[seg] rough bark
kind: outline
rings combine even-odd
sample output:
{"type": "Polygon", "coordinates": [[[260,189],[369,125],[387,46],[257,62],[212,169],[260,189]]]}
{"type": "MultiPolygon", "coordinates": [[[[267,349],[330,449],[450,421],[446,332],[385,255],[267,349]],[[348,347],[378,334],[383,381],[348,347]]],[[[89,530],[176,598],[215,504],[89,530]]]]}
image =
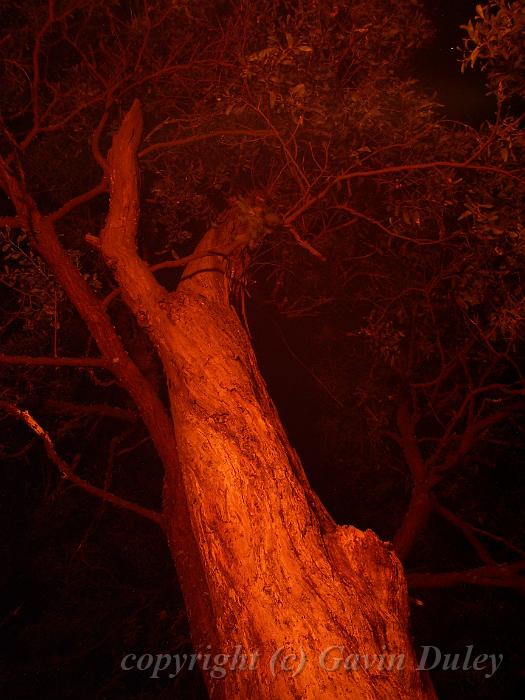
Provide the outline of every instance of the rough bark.
{"type": "MultiPolygon", "coordinates": [[[[249,339],[230,302],[229,277],[238,262],[236,244],[246,223],[232,210],[202,239],[196,254],[212,250],[218,253],[191,261],[175,294],[166,294],[136,254],[135,239],[138,217],[137,169],[135,158],[141,131],[140,106],[135,103],[115,138],[109,160],[111,173],[111,212],[102,239],[102,251],[113,268],[128,304],[152,339],[162,361],[169,386],[181,480],[166,479],[167,528],[177,566],[185,557],[177,548],[177,529],[184,526],[191,532],[200,564],[194,587],[182,580],[195,646],[201,652],[232,654],[239,645],[247,655],[260,654],[254,671],[236,669],[218,681],[205,674],[211,698],[299,698],[420,699],[435,697],[419,675],[409,637],[406,586],[401,566],[392,551],[371,533],[334,525],[306,483],[299,460],[289,444],[258,369],[249,339]],[[305,659],[304,669],[296,675],[283,671],[271,672],[270,660],[278,649],[305,659]],[[330,672],[321,666],[320,655],[330,647],[336,647],[326,663],[330,668],[336,656],[362,655],[355,669],[330,672]],[[398,665],[390,671],[382,667],[376,656],[394,654],[398,665]],[[170,506],[180,501],[180,488],[189,512],[182,517],[170,506]],[[372,668],[363,668],[368,653],[372,668]]],[[[298,659],[289,665],[297,671],[298,659]]]]}
{"type": "MultiPolygon", "coordinates": [[[[260,674],[254,675],[232,673],[223,682],[226,697],[288,698],[409,698],[425,697],[410,650],[405,583],[398,559],[371,533],[333,526],[304,484],[302,470],[288,442],[261,377],[248,338],[228,298],[226,264],[222,258],[211,258],[191,264],[169,306],[170,334],[173,339],[170,356],[176,368],[170,393],[181,467],[190,506],[191,523],[203,560],[221,650],[230,654],[238,643],[248,652],[258,650],[261,654],[260,674]],[[405,654],[406,666],[402,671],[371,672],[361,669],[350,672],[330,673],[320,666],[319,655],[330,646],[345,648],[346,654],[405,654]],[[308,665],[295,679],[282,673],[272,678],[267,665],[274,651],[282,648],[297,656],[304,652],[308,665]]],[[[236,220],[233,212],[218,230],[210,231],[200,245],[203,250],[227,248],[235,237],[236,220]]]]}

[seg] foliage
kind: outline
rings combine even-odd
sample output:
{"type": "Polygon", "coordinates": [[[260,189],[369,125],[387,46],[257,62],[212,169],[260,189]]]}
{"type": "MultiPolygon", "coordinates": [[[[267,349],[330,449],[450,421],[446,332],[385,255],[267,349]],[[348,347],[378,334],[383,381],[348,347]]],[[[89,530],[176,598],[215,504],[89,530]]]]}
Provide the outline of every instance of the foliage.
{"type": "Polygon", "coordinates": [[[476,5],[476,17],[463,27],[469,35],[464,41],[465,47],[465,56],[462,69],[469,65],[473,68],[478,60],[482,64],[482,71],[487,71],[489,84],[494,92],[500,89],[505,96],[518,95],[525,98],[525,7],[521,0],[492,0],[488,3],[476,5]]]}
{"type": "Polygon", "coordinates": [[[61,290],[53,283],[52,276],[39,256],[34,253],[28,245],[28,236],[23,232],[6,229],[0,232],[0,239],[3,269],[0,275],[0,283],[9,289],[16,298],[18,317],[25,319],[24,330],[31,333],[35,324],[42,320],[48,324],[50,319],[56,312],[56,306],[63,297],[61,290]]]}

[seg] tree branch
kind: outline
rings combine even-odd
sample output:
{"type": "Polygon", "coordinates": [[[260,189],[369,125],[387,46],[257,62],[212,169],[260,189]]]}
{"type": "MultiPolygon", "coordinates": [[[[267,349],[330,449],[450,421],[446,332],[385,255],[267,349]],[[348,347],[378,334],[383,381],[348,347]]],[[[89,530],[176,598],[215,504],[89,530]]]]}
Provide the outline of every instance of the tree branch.
{"type": "Polygon", "coordinates": [[[173,478],[178,466],[177,454],[174,445],[174,433],[171,419],[151,384],[142,374],[126,352],[102,305],[94,295],[91,289],[71,260],[59,240],[51,218],[43,216],[22,183],[13,176],[4,160],[0,156],[0,184],[10,199],[22,223],[31,233],[31,242],[55,275],[58,281],[86,324],[115,378],[133,399],[150,434],[169,477],[173,478]]]}
{"type": "Polygon", "coordinates": [[[132,422],[138,421],[139,416],[136,412],[115,406],[111,406],[106,404],[95,404],[85,405],[67,401],[52,399],[44,401],[44,409],[59,413],[71,413],[81,415],[91,415],[102,416],[132,422]]]}
{"type": "Polygon", "coordinates": [[[43,38],[55,21],[55,0],[48,0],[48,16],[36,35],[35,43],[32,54],[32,67],[33,73],[31,83],[31,98],[33,113],[33,122],[30,131],[20,145],[20,150],[24,150],[31,142],[39,132],[41,122],[40,103],[40,97],[39,93],[40,87],[40,54],[43,38]]]}
{"type": "Polygon", "coordinates": [[[79,358],[57,357],[35,357],[19,355],[14,355],[0,354],[0,364],[26,365],[31,366],[56,366],[97,367],[110,368],[112,364],[103,358],[79,358]]]}
{"type": "Polygon", "coordinates": [[[407,574],[408,585],[413,588],[441,588],[464,584],[512,588],[525,594],[525,580],[518,575],[525,569],[525,560],[510,564],[490,565],[464,571],[440,573],[411,573],[407,574]]]}
{"type": "Polygon", "coordinates": [[[112,493],[93,485],[75,474],[74,469],[69,466],[58,454],[49,435],[27,411],[23,411],[14,405],[4,401],[0,401],[0,408],[25,422],[31,430],[43,440],[48,457],[58,469],[63,477],[90,494],[95,496],[122,509],[129,511],[148,519],[163,527],[163,519],[161,513],[146,508],[122,498],[112,493]]]}
{"type": "Polygon", "coordinates": [[[100,183],[89,190],[73,198],[67,202],[57,210],[49,215],[49,221],[56,222],[77,207],[89,201],[95,197],[107,191],[107,185],[105,177],[100,183]]]}
{"type": "Polygon", "coordinates": [[[397,413],[397,421],[400,438],[399,442],[412,475],[415,484],[421,484],[426,478],[428,474],[427,468],[419,447],[415,433],[415,421],[413,415],[410,413],[408,401],[404,401],[399,405],[397,413]]]}
{"type": "Polygon", "coordinates": [[[326,258],[310,244],[306,240],[302,239],[293,225],[285,222],[285,225],[291,233],[293,237],[300,246],[314,256],[322,260],[322,261],[326,261],[326,258]]]}
{"type": "Polygon", "coordinates": [[[257,138],[262,138],[274,136],[273,132],[269,130],[263,130],[236,129],[232,130],[211,131],[207,133],[177,138],[170,140],[149,145],[143,149],[138,154],[138,158],[143,158],[152,152],[195,143],[213,138],[221,138],[231,136],[249,136],[257,138]]]}
{"type": "Polygon", "coordinates": [[[461,530],[465,538],[471,545],[478,555],[481,561],[488,565],[493,565],[497,563],[485,546],[480,542],[475,533],[472,526],[440,503],[434,497],[433,502],[434,511],[457,528],[461,530]]]}
{"type": "Polygon", "coordinates": [[[320,201],[339,183],[358,178],[363,178],[407,172],[420,171],[445,168],[456,169],[464,169],[497,174],[514,180],[525,185],[525,180],[511,171],[496,167],[479,165],[467,162],[441,161],[432,161],[427,163],[408,164],[367,170],[358,170],[341,174],[331,179],[321,192],[306,199],[296,208],[289,211],[283,219],[288,223],[292,223],[307,210],[320,201]]]}

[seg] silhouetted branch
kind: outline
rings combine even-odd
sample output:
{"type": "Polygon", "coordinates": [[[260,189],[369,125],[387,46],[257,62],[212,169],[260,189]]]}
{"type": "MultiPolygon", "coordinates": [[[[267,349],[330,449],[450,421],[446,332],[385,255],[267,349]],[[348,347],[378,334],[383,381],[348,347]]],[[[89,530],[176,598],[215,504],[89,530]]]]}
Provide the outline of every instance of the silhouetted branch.
{"type": "Polygon", "coordinates": [[[190,144],[214,138],[219,138],[231,136],[250,136],[256,138],[264,138],[274,136],[273,132],[268,130],[233,129],[231,130],[211,131],[207,133],[177,138],[170,140],[149,145],[143,149],[138,154],[138,158],[143,158],[150,153],[157,151],[161,151],[176,147],[190,144]]]}
{"type": "Polygon", "coordinates": [[[136,412],[118,407],[105,404],[96,404],[84,405],[71,402],[53,399],[50,399],[44,402],[44,409],[59,413],[71,413],[81,415],[94,415],[101,416],[134,422],[140,417],[136,412]]]}
{"type": "Polygon", "coordinates": [[[518,575],[525,569],[525,561],[521,561],[510,564],[505,564],[481,567],[464,571],[440,573],[411,573],[407,575],[407,580],[410,587],[415,588],[443,588],[463,584],[509,588],[525,593],[525,580],[518,575]]]}
{"type": "Polygon", "coordinates": [[[10,414],[24,421],[32,431],[36,433],[43,440],[48,457],[59,470],[63,478],[67,479],[85,491],[120,508],[134,513],[154,522],[162,527],[163,521],[161,514],[131,502],[105,490],[95,486],[78,476],[74,471],[58,454],[49,435],[29,413],[8,402],[0,401],[0,407],[10,414]]]}
{"type": "Polygon", "coordinates": [[[496,561],[477,537],[471,525],[455,514],[444,506],[439,503],[433,498],[433,505],[434,509],[438,514],[457,528],[461,530],[465,538],[473,547],[481,560],[488,565],[493,565],[497,563],[496,561]]]}
{"type": "Polygon", "coordinates": [[[285,216],[285,221],[290,224],[315,204],[324,199],[332,189],[340,183],[359,178],[375,177],[406,172],[423,171],[437,169],[446,169],[471,170],[486,173],[494,173],[516,181],[525,185],[525,179],[517,175],[512,171],[493,166],[487,166],[466,162],[444,161],[434,161],[426,163],[407,164],[367,170],[357,170],[337,175],[317,194],[304,199],[298,207],[289,211],[285,216]]]}
{"type": "Polygon", "coordinates": [[[76,197],[72,198],[56,211],[50,214],[48,218],[53,222],[57,221],[77,207],[89,201],[99,195],[107,191],[107,185],[104,178],[98,185],[76,197]]]}
{"type": "Polygon", "coordinates": [[[99,367],[110,368],[110,363],[103,358],[99,358],[81,357],[77,358],[63,357],[35,357],[19,355],[12,355],[0,354],[0,364],[26,365],[31,366],[65,366],[88,367],[99,367]]]}

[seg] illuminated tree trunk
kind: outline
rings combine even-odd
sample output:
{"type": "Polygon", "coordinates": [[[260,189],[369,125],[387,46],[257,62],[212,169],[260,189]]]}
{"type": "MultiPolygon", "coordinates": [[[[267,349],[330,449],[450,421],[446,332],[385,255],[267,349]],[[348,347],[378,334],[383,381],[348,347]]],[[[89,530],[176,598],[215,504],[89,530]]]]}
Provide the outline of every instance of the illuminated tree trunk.
{"type": "Polygon", "coordinates": [[[217,252],[190,262],[175,294],[165,293],[136,254],[135,243],[138,209],[136,150],[141,134],[140,108],[137,102],[127,115],[111,149],[111,211],[100,241],[105,258],[113,268],[128,304],[151,337],[162,361],[168,382],[180,472],[178,480],[168,474],[165,489],[166,528],[184,592],[196,651],[232,655],[239,646],[255,669],[229,668],[223,680],[205,674],[211,698],[248,698],[413,699],[435,697],[420,677],[408,634],[408,612],[405,579],[396,555],[372,533],[335,525],[308,486],[298,458],[290,446],[259,371],[248,336],[231,305],[228,290],[228,271],[237,254],[232,250],[244,224],[232,209],[202,240],[196,253],[217,252]],[[181,552],[179,528],[191,529],[197,552],[181,552]],[[182,488],[188,509],[184,522],[175,508],[182,488]],[[197,555],[200,566],[185,566],[185,559],[197,555]],[[349,671],[338,660],[350,655],[349,671]],[[271,659],[280,654],[272,672],[271,659]],[[283,654],[295,656],[287,659],[283,670],[283,654]]]}

